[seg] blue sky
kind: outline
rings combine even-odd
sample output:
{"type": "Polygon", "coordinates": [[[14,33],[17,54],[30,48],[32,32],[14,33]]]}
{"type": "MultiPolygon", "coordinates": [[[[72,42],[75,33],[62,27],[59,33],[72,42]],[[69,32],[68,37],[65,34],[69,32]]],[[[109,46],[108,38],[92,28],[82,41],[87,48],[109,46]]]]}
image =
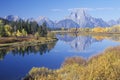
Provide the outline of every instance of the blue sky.
{"type": "Polygon", "coordinates": [[[120,18],[120,0],[0,0],[0,16],[3,17],[7,15],[17,15],[23,18],[32,18],[30,17],[37,18],[39,16],[46,16],[51,19],[54,20],[58,20],[62,19],[70,13],[69,9],[78,8],[85,8],[87,9],[89,14],[95,17],[99,17],[102,18],[107,21],[108,20],[112,19],[116,19],[120,18]]]}

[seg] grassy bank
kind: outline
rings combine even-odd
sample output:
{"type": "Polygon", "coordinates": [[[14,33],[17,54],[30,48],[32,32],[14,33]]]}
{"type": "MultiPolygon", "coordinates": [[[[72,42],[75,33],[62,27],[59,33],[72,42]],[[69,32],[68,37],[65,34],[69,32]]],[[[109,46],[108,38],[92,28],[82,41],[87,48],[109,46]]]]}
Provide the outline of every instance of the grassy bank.
{"type": "Polygon", "coordinates": [[[25,80],[120,80],[120,46],[116,46],[118,47],[112,47],[107,49],[102,53],[91,58],[87,60],[83,59],[84,58],[77,57],[67,58],[62,65],[60,69],[54,70],[53,70],[46,68],[42,67],[44,68],[35,68],[37,67],[32,68],[28,74],[24,79],[25,80]]]}
{"type": "Polygon", "coordinates": [[[40,37],[37,39],[34,37],[3,37],[1,38],[0,39],[0,47],[3,47],[12,46],[10,47],[15,46],[13,47],[17,46],[26,45],[24,46],[31,45],[35,45],[42,44],[55,41],[57,40],[57,38],[47,37],[40,37]]]}
{"type": "Polygon", "coordinates": [[[84,35],[102,35],[106,36],[115,35],[120,35],[120,33],[116,32],[94,32],[90,31],[92,32],[80,31],[76,32],[64,31],[53,31],[53,33],[60,34],[71,34],[84,35]]]}

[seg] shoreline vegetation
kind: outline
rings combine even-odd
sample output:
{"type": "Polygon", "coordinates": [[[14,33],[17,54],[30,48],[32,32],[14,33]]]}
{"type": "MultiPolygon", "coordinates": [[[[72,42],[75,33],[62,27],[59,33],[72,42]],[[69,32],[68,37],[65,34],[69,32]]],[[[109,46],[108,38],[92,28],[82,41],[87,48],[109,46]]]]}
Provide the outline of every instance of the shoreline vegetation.
{"type": "Polygon", "coordinates": [[[44,23],[40,25],[36,22],[25,21],[21,20],[17,21],[10,21],[2,19],[0,19],[0,47],[10,46],[21,45],[26,45],[30,44],[34,45],[38,43],[44,43],[53,41],[57,40],[56,35],[57,33],[62,34],[66,34],[66,33],[70,34],[73,33],[76,35],[74,36],[83,35],[89,35],[102,36],[100,35],[106,36],[104,35],[108,36],[112,36],[111,35],[115,36],[119,36],[120,34],[120,25],[115,25],[111,27],[98,27],[100,26],[91,28],[88,27],[84,28],[66,28],[62,27],[57,29],[53,29],[49,28],[46,22],[44,22],[44,23]]]}
{"type": "Polygon", "coordinates": [[[10,47],[14,46],[14,47],[16,46],[29,45],[31,46],[32,44],[32,46],[40,44],[42,44],[50,42],[57,41],[57,38],[56,38],[54,33],[50,31],[51,30],[47,27],[47,23],[45,21],[43,24],[39,25],[38,24],[37,22],[21,21],[23,20],[17,21],[11,21],[13,22],[5,20],[0,20],[0,48],[3,47],[12,46],[10,47]]]}
{"type": "Polygon", "coordinates": [[[57,41],[57,38],[47,37],[40,37],[37,39],[34,37],[4,37],[0,38],[0,49],[1,47],[5,47],[12,46],[10,47],[14,46],[12,47],[18,46],[22,46],[23,45],[28,46],[26,45],[31,46],[32,45],[33,46],[41,44],[48,43],[52,42],[57,41]]]}
{"type": "Polygon", "coordinates": [[[0,48],[3,47],[12,46],[10,47],[14,46],[12,47],[26,45],[30,46],[33,45],[33,46],[36,45],[47,43],[53,42],[59,40],[54,36],[57,34],[64,35],[65,34],[69,34],[71,36],[93,36],[93,38],[100,39],[106,38],[110,38],[112,36],[119,38],[120,34],[120,33],[112,33],[98,32],[86,32],[82,31],[84,32],[80,32],[74,33],[76,32],[61,31],[51,31],[50,33],[49,31],[46,37],[35,36],[33,35],[22,36],[24,37],[20,36],[22,37],[0,37],[0,48]]]}
{"type": "Polygon", "coordinates": [[[53,33],[58,34],[65,35],[63,34],[68,34],[72,36],[104,36],[108,37],[113,36],[120,36],[120,33],[112,33],[108,32],[110,33],[106,32],[86,32],[84,31],[76,32],[62,31],[53,31],[53,33]]]}
{"type": "Polygon", "coordinates": [[[72,33],[81,34],[79,33],[86,34],[97,34],[95,33],[100,34],[102,34],[100,35],[105,34],[120,34],[120,32],[92,32],[80,31],[74,31],[62,30],[64,31],[60,30],[55,30],[57,31],[53,31],[51,32],[58,33],[72,33]]]}
{"type": "Polygon", "coordinates": [[[26,76],[26,77],[23,78],[23,80],[120,80],[120,53],[119,49],[120,51],[120,46],[116,46],[118,47],[112,47],[108,48],[103,52],[99,54],[88,59],[87,60],[80,57],[74,57],[66,58],[65,60],[59,69],[53,70],[43,67],[39,68],[37,67],[33,67],[26,76]]]}

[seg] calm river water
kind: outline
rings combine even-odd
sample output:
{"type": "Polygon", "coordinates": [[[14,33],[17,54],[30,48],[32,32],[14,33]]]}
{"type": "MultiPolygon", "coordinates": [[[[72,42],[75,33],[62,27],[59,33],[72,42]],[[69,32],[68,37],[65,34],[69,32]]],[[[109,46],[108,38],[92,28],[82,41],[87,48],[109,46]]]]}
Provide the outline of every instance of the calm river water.
{"type": "Polygon", "coordinates": [[[88,59],[88,58],[98,54],[99,53],[103,51],[107,48],[111,46],[116,46],[120,45],[120,37],[116,36],[112,37],[94,36],[73,36],[66,34],[62,35],[57,35],[57,37],[59,40],[55,42],[47,44],[43,44],[36,46],[31,46],[25,47],[27,46],[13,48],[9,47],[0,49],[0,80],[21,80],[21,78],[25,76],[29,71],[32,67],[46,67],[51,69],[55,69],[60,68],[61,65],[64,61],[66,57],[78,56],[82,57],[86,59],[88,59]]]}

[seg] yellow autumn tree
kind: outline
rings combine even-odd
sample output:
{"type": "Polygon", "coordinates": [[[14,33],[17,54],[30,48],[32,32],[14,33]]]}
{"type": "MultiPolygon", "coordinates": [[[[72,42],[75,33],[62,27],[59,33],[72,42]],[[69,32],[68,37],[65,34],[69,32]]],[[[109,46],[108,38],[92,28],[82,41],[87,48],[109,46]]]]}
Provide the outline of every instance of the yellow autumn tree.
{"type": "Polygon", "coordinates": [[[96,27],[91,30],[94,32],[105,32],[105,28],[100,27],[96,27]]]}
{"type": "Polygon", "coordinates": [[[37,31],[34,35],[36,38],[38,40],[40,36],[38,32],[37,31]]]}
{"type": "Polygon", "coordinates": [[[27,33],[23,28],[21,33],[22,35],[23,36],[27,36],[27,33]]]}
{"type": "Polygon", "coordinates": [[[110,29],[110,32],[115,32],[120,33],[120,25],[114,25],[116,26],[112,26],[110,29]]]}
{"type": "Polygon", "coordinates": [[[17,29],[16,35],[17,37],[22,36],[22,33],[18,30],[17,29]]]}
{"type": "Polygon", "coordinates": [[[7,36],[11,36],[12,32],[12,27],[9,25],[5,25],[4,28],[6,37],[7,36]]]}

